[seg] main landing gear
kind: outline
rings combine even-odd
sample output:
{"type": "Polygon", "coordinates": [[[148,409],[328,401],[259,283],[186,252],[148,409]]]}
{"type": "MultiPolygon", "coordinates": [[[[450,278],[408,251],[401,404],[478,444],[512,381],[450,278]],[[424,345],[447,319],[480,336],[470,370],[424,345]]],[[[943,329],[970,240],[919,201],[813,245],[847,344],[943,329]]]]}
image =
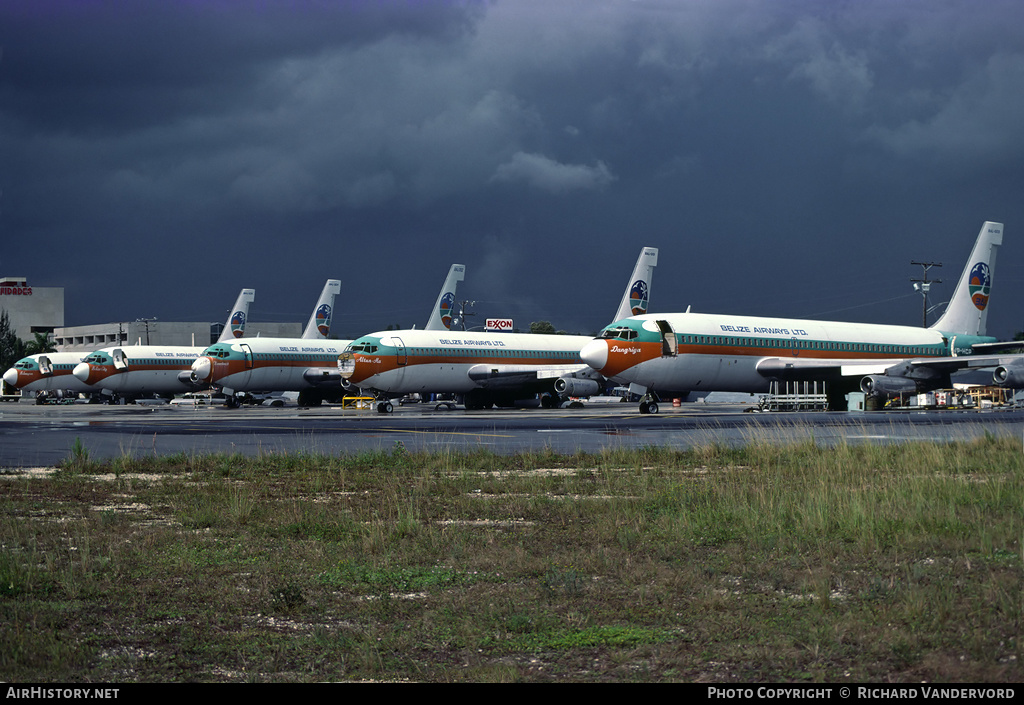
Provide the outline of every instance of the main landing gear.
{"type": "Polygon", "coordinates": [[[377,403],[377,409],[378,413],[387,414],[393,413],[394,408],[392,402],[385,400],[377,403]]]}
{"type": "Polygon", "coordinates": [[[639,414],[659,414],[659,407],[657,397],[649,392],[641,399],[639,407],[639,414]]]}

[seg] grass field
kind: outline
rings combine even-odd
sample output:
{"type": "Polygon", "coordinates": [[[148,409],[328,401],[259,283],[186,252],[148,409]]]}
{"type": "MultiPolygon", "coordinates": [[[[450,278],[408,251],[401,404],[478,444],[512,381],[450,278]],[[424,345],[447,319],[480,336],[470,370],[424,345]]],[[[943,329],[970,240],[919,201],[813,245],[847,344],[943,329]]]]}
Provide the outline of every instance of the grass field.
{"type": "Polygon", "coordinates": [[[0,486],[0,680],[11,682],[293,682],[345,680],[451,681],[988,682],[1024,682],[1020,643],[1024,603],[1024,455],[1021,440],[987,435],[978,441],[820,447],[811,440],[752,439],[741,449],[709,443],[686,451],[651,449],[579,454],[408,453],[403,447],[359,455],[178,456],[93,462],[81,443],[50,473],[3,472],[0,486]]]}

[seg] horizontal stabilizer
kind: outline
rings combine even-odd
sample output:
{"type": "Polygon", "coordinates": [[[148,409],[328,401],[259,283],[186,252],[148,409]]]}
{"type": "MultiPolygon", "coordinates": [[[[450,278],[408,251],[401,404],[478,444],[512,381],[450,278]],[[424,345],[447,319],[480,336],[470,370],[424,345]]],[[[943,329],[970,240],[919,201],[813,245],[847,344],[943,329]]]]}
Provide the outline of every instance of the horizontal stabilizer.
{"type": "Polygon", "coordinates": [[[1006,354],[1019,354],[1024,353],[1024,341],[1003,341],[1005,342],[981,343],[977,343],[972,346],[972,352],[975,354],[987,355],[1006,354]]]}

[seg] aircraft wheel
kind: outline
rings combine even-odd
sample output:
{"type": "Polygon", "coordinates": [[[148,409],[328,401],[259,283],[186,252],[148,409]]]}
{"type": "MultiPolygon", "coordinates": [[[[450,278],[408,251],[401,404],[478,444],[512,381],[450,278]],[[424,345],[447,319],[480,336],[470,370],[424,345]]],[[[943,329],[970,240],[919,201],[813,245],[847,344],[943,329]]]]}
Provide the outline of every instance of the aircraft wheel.
{"type": "Polygon", "coordinates": [[[388,414],[393,413],[393,404],[389,401],[385,401],[378,404],[378,412],[388,414]]]}
{"type": "Polygon", "coordinates": [[[646,414],[650,413],[649,408],[649,402],[641,402],[639,406],[639,414],[646,414]]]}
{"type": "Polygon", "coordinates": [[[653,401],[648,404],[648,412],[646,413],[652,414],[656,414],[660,411],[657,402],[653,402],[653,401]]]}

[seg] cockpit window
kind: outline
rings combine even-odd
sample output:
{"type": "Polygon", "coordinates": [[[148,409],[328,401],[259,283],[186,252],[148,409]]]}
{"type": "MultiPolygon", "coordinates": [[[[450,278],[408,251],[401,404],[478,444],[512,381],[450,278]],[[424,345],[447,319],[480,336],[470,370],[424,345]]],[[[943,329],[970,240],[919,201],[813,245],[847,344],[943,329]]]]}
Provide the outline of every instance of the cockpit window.
{"type": "Polygon", "coordinates": [[[376,353],[378,349],[378,346],[370,343],[363,343],[359,344],[349,345],[349,352],[376,353]]]}
{"type": "Polygon", "coordinates": [[[623,326],[619,327],[609,328],[604,331],[601,336],[604,339],[630,341],[635,339],[638,337],[638,333],[634,329],[623,326]]]}

